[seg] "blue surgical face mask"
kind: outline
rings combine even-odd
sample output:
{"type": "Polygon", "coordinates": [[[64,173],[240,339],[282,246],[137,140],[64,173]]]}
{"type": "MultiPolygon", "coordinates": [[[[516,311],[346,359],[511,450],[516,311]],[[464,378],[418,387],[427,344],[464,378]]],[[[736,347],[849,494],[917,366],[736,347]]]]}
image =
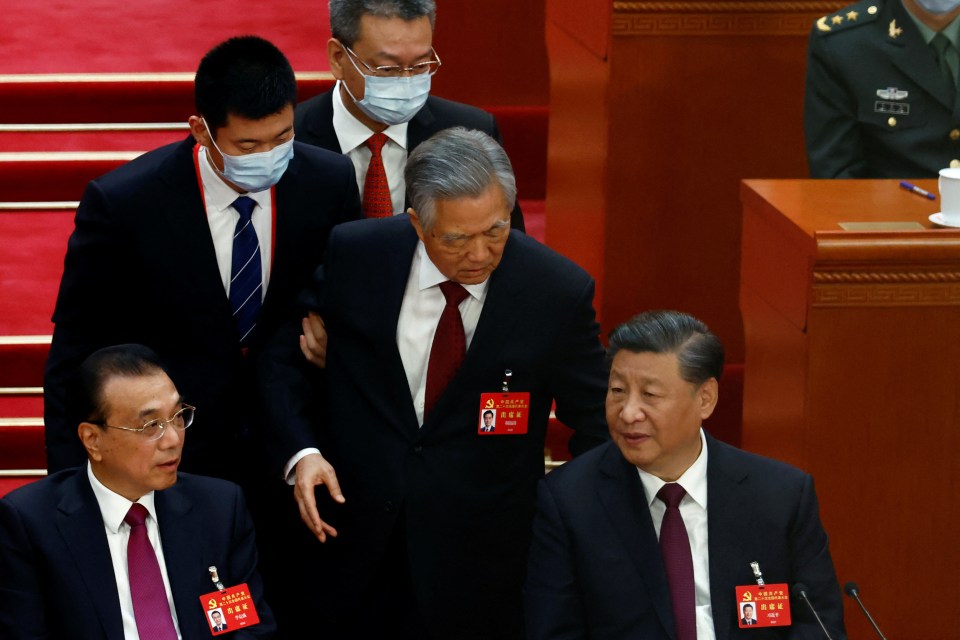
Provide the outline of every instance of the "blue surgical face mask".
{"type": "Polygon", "coordinates": [[[933,14],[940,15],[946,14],[960,7],[960,0],[916,0],[919,5],[925,10],[933,14]]]}
{"type": "Polygon", "coordinates": [[[235,156],[228,155],[222,152],[214,141],[212,130],[203,119],[214,148],[219,152],[223,159],[224,168],[222,172],[217,168],[218,173],[226,180],[249,192],[257,192],[266,190],[278,183],[294,155],[293,144],[293,138],[275,147],[269,151],[235,156]]]}
{"type": "Polygon", "coordinates": [[[354,67],[364,78],[364,98],[358,101],[343,81],[341,81],[350,96],[361,111],[373,120],[390,125],[400,124],[411,120],[424,105],[429,95],[432,77],[429,72],[410,76],[386,77],[364,75],[348,53],[347,55],[354,67]]]}

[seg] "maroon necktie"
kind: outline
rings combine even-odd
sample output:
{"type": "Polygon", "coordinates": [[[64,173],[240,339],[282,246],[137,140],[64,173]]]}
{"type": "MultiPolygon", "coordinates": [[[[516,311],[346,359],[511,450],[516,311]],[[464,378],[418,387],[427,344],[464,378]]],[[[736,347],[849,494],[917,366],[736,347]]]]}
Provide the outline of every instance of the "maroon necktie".
{"type": "Polygon", "coordinates": [[[431,348],[428,365],[425,396],[424,419],[428,416],[441,394],[455,375],[465,356],[466,342],[463,324],[458,305],[470,294],[459,284],[452,281],[446,281],[439,286],[447,302],[440,317],[431,348]]]}
{"type": "Polygon", "coordinates": [[[143,505],[134,503],[123,520],[131,527],[127,550],[129,582],[137,629],[141,640],[173,640],[177,638],[157,557],[148,537],[145,521],[148,513],[143,505]]]}
{"type": "Polygon", "coordinates": [[[393,213],[391,195],[381,154],[382,149],[388,139],[383,132],[374,134],[365,142],[371,152],[371,156],[364,184],[362,207],[364,217],[390,217],[393,213]]]}
{"type": "Polygon", "coordinates": [[[697,636],[693,563],[689,539],[679,508],[680,503],[686,492],[683,487],[675,483],[667,483],[659,491],[656,497],[666,504],[666,509],[662,522],[659,541],[667,575],[676,631],[676,640],[696,640],[697,636]]]}

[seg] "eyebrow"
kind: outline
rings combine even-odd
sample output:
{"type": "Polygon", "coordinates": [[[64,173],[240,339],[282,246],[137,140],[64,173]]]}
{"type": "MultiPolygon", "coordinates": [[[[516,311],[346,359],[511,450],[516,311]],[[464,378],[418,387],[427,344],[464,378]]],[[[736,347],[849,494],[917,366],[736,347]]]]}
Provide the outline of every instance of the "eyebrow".
{"type": "MultiPolygon", "coordinates": [[[[244,138],[242,139],[238,140],[234,143],[236,144],[260,143],[263,140],[256,138],[244,138]]],[[[293,125],[291,125],[282,131],[275,135],[273,139],[281,137],[290,132],[293,131],[293,125]]]]}
{"type": "MultiPolygon", "coordinates": [[[[152,407],[148,407],[142,410],[141,410],[138,416],[141,419],[145,418],[149,416],[158,412],[160,408],[152,407]]],[[[177,399],[176,405],[181,406],[184,404],[184,400],[182,396],[178,394],[177,399]]]]}
{"type": "MultiPolygon", "coordinates": [[[[444,241],[451,241],[473,237],[469,234],[461,233],[448,233],[440,235],[440,239],[444,241]]],[[[497,221],[486,230],[472,235],[479,235],[497,229],[502,229],[509,226],[509,221],[501,219],[497,221]]]]}
{"type": "MultiPolygon", "coordinates": [[[[380,51],[373,54],[373,58],[384,58],[395,62],[398,66],[403,64],[403,63],[398,56],[382,51],[380,51]]],[[[420,60],[431,56],[434,54],[434,50],[431,45],[425,52],[414,58],[414,60],[420,60]]],[[[385,65],[376,65],[380,67],[385,65]]]]}

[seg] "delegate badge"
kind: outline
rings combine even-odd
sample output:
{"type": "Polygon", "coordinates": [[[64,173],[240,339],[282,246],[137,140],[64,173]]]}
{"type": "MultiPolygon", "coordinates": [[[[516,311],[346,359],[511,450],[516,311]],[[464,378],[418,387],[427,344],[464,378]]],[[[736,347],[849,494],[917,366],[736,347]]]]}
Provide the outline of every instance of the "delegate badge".
{"type": "Polygon", "coordinates": [[[199,598],[211,631],[214,636],[231,631],[252,626],[260,622],[255,606],[246,583],[207,594],[199,598]]]}
{"type": "Polygon", "coordinates": [[[739,628],[782,627],[791,625],[789,590],[788,583],[777,584],[737,586],[736,591],[739,624],[739,628]]]}
{"type": "Polygon", "coordinates": [[[482,393],[480,399],[480,409],[478,417],[478,435],[507,435],[526,434],[528,430],[528,424],[530,405],[530,392],[498,392],[496,393],[482,393]]]}

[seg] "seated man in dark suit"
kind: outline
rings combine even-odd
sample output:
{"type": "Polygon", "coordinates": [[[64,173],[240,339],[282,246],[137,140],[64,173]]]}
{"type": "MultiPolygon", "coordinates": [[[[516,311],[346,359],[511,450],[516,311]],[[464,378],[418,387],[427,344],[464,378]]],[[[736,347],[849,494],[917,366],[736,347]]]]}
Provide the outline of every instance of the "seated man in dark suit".
{"type": "Polygon", "coordinates": [[[317,623],[328,638],[469,638],[506,640],[523,637],[521,593],[537,481],[543,474],[543,446],[553,400],[558,418],[575,431],[570,446],[577,454],[604,441],[603,406],[605,367],[593,306],[594,281],[578,266],[524,234],[511,231],[508,218],[516,193],[515,178],[505,152],[492,138],[479,131],[454,128],[440,132],[412,152],[405,172],[413,207],[408,214],[339,225],[332,234],[326,262],[318,274],[313,292],[330,335],[324,386],[304,385],[303,370],[312,371],[288,336],[279,336],[276,358],[263,357],[265,393],[274,399],[271,448],[276,468],[294,476],[303,519],[324,544],[317,599],[328,604],[317,623]],[[480,434],[477,419],[488,405],[498,410],[495,432],[480,434]],[[322,419],[312,422],[309,404],[323,394],[322,419]]]}
{"type": "MultiPolygon", "coordinates": [[[[364,211],[367,216],[382,217],[405,212],[408,207],[403,169],[408,154],[437,131],[456,126],[481,130],[499,141],[499,132],[493,116],[477,108],[429,95],[431,77],[440,68],[440,60],[432,46],[435,11],[435,0],[330,0],[329,7],[332,37],[327,47],[330,70],[339,82],[332,90],[298,105],[296,112],[296,127],[299,140],[347,154],[354,164],[363,198],[364,211]]],[[[517,229],[524,230],[520,207],[514,204],[510,224],[517,229]]]]}
{"type": "Polygon", "coordinates": [[[237,638],[271,638],[276,630],[272,615],[262,596],[252,524],[239,487],[226,481],[178,472],[187,429],[193,421],[194,407],[186,405],[154,351],[139,345],[122,345],[99,350],[82,362],[68,409],[79,425],[77,432],[89,458],[85,466],[56,473],[11,493],[0,501],[0,636],[6,640],[45,638],[50,640],[156,638],[168,640],[209,637],[210,629],[200,597],[218,591],[209,574],[214,566],[225,588],[246,584],[260,623],[237,631],[237,638]]]}
{"type": "Polygon", "coordinates": [[[715,638],[820,638],[824,637],[811,612],[797,603],[792,609],[792,626],[740,631],[737,586],[758,586],[751,563],[756,562],[766,584],[805,583],[811,601],[835,639],[845,637],[841,597],[825,533],[820,522],[812,478],[796,468],[728,446],[704,434],[700,423],[712,413],[718,397],[718,382],[723,366],[723,346],[702,322],[681,312],[661,311],[642,314],[612,330],[608,349],[612,360],[606,403],[607,422],[613,440],[552,472],[540,484],[525,594],[528,637],[533,639],[570,638],[643,638],[647,640],[711,640],[715,638]]]}

